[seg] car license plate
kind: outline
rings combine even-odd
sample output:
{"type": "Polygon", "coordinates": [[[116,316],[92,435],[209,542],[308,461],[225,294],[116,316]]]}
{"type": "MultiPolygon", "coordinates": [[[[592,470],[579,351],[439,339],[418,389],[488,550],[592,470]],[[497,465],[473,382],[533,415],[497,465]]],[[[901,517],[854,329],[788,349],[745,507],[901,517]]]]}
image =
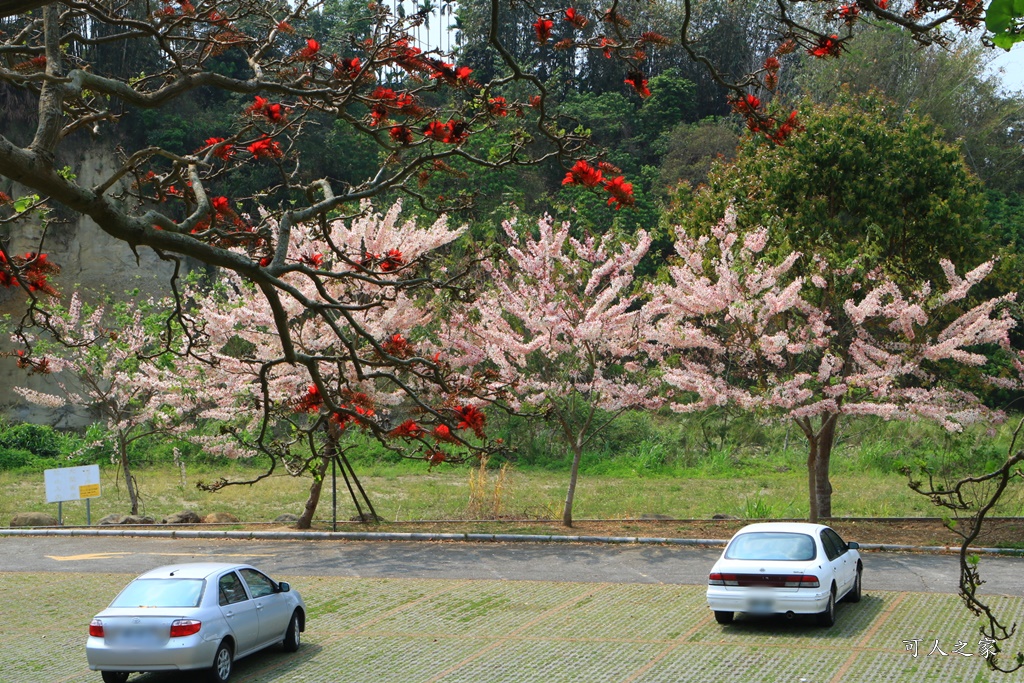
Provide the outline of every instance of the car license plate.
{"type": "Polygon", "coordinates": [[[752,598],[748,600],[747,611],[753,613],[770,613],[774,612],[774,601],[769,598],[752,598]]]}
{"type": "Polygon", "coordinates": [[[141,628],[129,628],[119,633],[115,643],[120,646],[136,648],[150,647],[160,644],[160,638],[159,634],[155,629],[141,628]]]}

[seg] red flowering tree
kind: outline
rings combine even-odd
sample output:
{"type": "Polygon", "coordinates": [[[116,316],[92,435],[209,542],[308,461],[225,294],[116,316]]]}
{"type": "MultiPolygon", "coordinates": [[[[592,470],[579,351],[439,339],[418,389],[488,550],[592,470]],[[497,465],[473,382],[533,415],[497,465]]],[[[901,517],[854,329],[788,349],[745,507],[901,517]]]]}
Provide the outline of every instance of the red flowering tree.
{"type": "Polygon", "coordinates": [[[989,360],[981,351],[995,347],[1009,352],[1009,332],[1017,323],[1008,310],[1014,293],[963,308],[968,292],[992,270],[991,261],[960,277],[950,262],[942,262],[947,287],[937,292],[927,281],[908,291],[883,277],[868,277],[851,297],[836,301],[828,296],[838,274],[825,260],[793,252],[776,262],[764,257],[768,231],[761,229],[742,235],[736,230],[735,215],[731,210],[708,238],[681,237],[677,242],[678,261],[669,269],[671,282],[654,287],[646,315],[656,319],[651,337],[655,355],[680,360],[664,365],[664,380],[675,389],[672,408],[685,413],[727,403],[792,419],[806,436],[810,520],[831,517],[830,461],[838,420],[865,414],[900,420],[929,419],[954,432],[979,419],[997,417],[975,395],[952,382],[950,369],[966,365],[980,370],[989,360]],[[793,274],[798,260],[808,260],[807,278],[793,274]]]}
{"type": "Polygon", "coordinates": [[[514,220],[502,224],[510,241],[506,259],[485,266],[492,286],[482,291],[470,306],[454,311],[442,335],[443,345],[452,347],[452,366],[472,369],[472,376],[506,395],[506,407],[516,412],[549,417],[557,426],[573,457],[562,522],[571,527],[573,504],[582,452],[596,435],[618,415],[627,409],[658,406],[657,386],[649,382],[640,347],[646,323],[632,291],[635,268],[652,243],[647,233],[639,232],[636,245],[617,244],[613,238],[577,240],[571,237],[568,223],[557,225],[547,216],[539,221],[537,236],[522,236],[514,220]]]}

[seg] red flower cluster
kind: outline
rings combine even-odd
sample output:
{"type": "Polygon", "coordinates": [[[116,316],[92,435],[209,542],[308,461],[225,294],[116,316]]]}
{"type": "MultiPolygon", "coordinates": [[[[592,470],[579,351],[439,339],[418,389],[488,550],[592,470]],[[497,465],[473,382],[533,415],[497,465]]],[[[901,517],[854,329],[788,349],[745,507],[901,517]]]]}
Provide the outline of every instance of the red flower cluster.
{"type": "Polygon", "coordinates": [[[856,23],[860,13],[860,8],[855,5],[842,5],[835,10],[835,16],[841,20],[846,24],[850,26],[856,23]]]}
{"type": "Polygon", "coordinates": [[[633,188],[631,183],[626,182],[623,176],[619,176],[607,182],[604,187],[611,195],[608,200],[608,205],[616,204],[615,208],[618,210],[624,206],[628,206],[634,204],[633,188]]]}
{"type": "Polygon", "coordinates": [[[500,117],[506,117],[508,114],[508,109],[506,99],[503,97],[495,97],[488,100],[488,112],[492,115],[500,117]]]}
{"type": "Polygon", "coordinates": [[[797,112],[793,111],[785,121],[778,125],[774,132],[769,135],[770,139],[778,144],[782,144],[795,132],[804,130],[804,126],[799,122],[797,112]]]}
{"type": "Polygon", "coordinates": [[[541,17],[533,25],[538,41],[542,46],[544,44],[550,39],[554,21],[541,17]]]}
{"type": "Polygon", "coordinates": [[[390,138],[395,142],[405,146],[409,145],[413,142],[412,131],[407,125],[397,125],[391,127],[389,131],[390,138]]]}
{"type": "Polygon", "coordinates": [[[41,291],[52,296],[57,296],[58,292],[48,283],[48,277],[60,270],[58,266],[48,261],[47,255],[28,252],[20,257],[14,256],[8,261],[4,254],[0,251],[0,286],[7,287],[15,287],[20,285],[14,269],[20,270],[20,276],[27,283],[29,292],[41,291]]]}
{"type": "Polygon", "coordinates": [[[468,136],[468,125],[463,121],[450,121],[446,122],[432,121],[424,128],[423,135],[430,139],[451,144],[459,144],[464,141],[468,136]]]}
{"type": "Polygon", "coordinates": [[[778,84],[778,72],[781,65],[777,57],[771,56],[764,61],[763,68],[766,72],[764,82],[767,89],[774,90],[778,84]]]}
{"type": "Polygon", "coordinates": [[[631,26],[631,22],[617,11],[614,5],[605,12],[602,17],[602,22],[623,27],[627,27],[631,26]]]}
{"type": "Polygon", "coordinates": [[[410,419],[388,432],[388,436],[394,438],[420,438],[426,433],[415,421],[410,419]]]}
{"type": "Polygon", "coordinates": [[[315,60],[317,58],[320,48],[319,42],[314,39],[310,38],[306,42],[306,46],[297,52],[294,56],[296,60],[308,62],[315,60]]]}
{"type": "Polygon", "coordinates": [[[470,429],[480,438],[484,438],[484,427],[486,423],[486,417],[484,413],[472,405],[467,405],[456,409],[456,412],[461,421],[457,425],[457,429],[470,429]]]}
{"type": "Polygon", "coordinates": [[[662,46],[671,44],[671,40],[660,34],[652,31],[642,32],[639,40],[639,44],[662,45],[662,46]]]}
{"type": "Polygon", "coordinates": [[[605,37],[602,37],[599,42],[599,46],[602,50],[604,57],[611,60],[612,55],[611,51],[613,47],[617,47],[617,44],[613,41],[605,37]]]}
{"type": "Polygon", "coordinates": [[[306,392],[303,396],[296,400],[294,408],[296,412],[313,413],[318,411],[323,404],[323,398],[320,393],[318,387],[314,384],[310,384],[306,392]]]}
{"type": "Polygon", "coordinates": [[[300,257],[300,262],[314,269],[320,268],[324,260],[324,254],[317,252],[314,253],[304,254],[300,257]]]}
{"type": "Polygon", "coordinates": [[[529,103],[530,107],[535,108],[540,108],[542,101],[542,97],[539,95],[532,95],[529,99],[529,103]]]}
{"type": "Polygon", "coordinates": [[[387,119],[390,111],[396,111],[405,115],[418,116],[422,114],[422,108],[416,102],[414,97],[407,93],[397,93],[392,89],[384,87],[377,87],[370,97],[376,101],[371,107],[371,124],[376,127],[387,119]]]}
{"type": "Polygon", "coordinates": [[[279,103],[270,103],[267,99],[260,96],[255,96],[253,104],[246,108],[245,112],[250,114],[263,116],[273,123],[280,123],[286,120],[288,109],[279,103]]]}
{"type": "Polygon", "coordinates": [[[396,249],[391,249],[384,258],[380,261],[380,269],[384,272],[390,272],[396,270],[405,264],[404,256],[400,250],[396,249]]]}
{"type": "Polygon", "coordinates": [[[433,59],[425,59],[424,61],[431,71],[429,78],[441,80],[451,85],[459,87],[473,84],[473,82],[469,77],[473,70],[468,67],[464,66],[455,67],[453,64],[433,59]]]}
{"type": "Polygon", "coordinates": [[[745,96],[730,100],[730,104],[734,111],[739,114],[748,117],[755,116],[760,109],[762,104],[759,98],[752,94],[747,94],[745,96]]]}
{"type": "Polygon", "coordinates": [[[458,439],[452,434],[450,428],[444,424],[440,424],[433,429],[432,434],[438,441],[453,443],[459,443],[458,439]]]}
{"type": "Polygon", "coordinates": [[[222,215],[226,215],[232,213],[230,202],[227,197],[222,196],[214,197],[211,201],[212,206],[216,213],[222,215]]]}
{"type": "Polygon", "coordinates": [[[389,355],[400,359],[408,358],[414,355],[414,351],[410,343],[399,333],[395,333],[381,344],[382,350],[389,355]]]}
{"type": "Polygon", "coordinates": [[[638,93],[641,98],[646,98],[650,96],[651,92],[648,87],[648,80],[643,78],[643,74],[639,71],[630,71],[624,80],[625,83],[629,85],[638,93]]]}
{"type": "Polygon", "coordinates": [[[255,158],[279,158],[283,157],[283,153],[278,142],[268,137],[264,136],[246,148],[255,158]]]}
{"type": "Polygon", "coordinates": [[[565,21],[577,28],[583,29],[587,25],[588,21],[583,15],[574,8],[571,7],[567,9],[566,8],[564,17],[565,21]]]}
{"type": "Polygon", "coordinates": [[[815,45],[807,49],[807,53],[817,58],[838,57],[840,54],[842,46],[842,41],[834,34],[828,37],[821,37],[815,45]]]}
{"type": "Polygon", "coordinates": [[[578,160],[566,175],[562,182],[562,186],[575,184],[593,188],[603,183],[604,179],[601,171],[592,167],[586,160],[578,160]]]}
{"type": "Polygon", "coordinates": [[[45,70],[46,66],[47,60],[45,55],[39,55],[28,60],[17,63],[13,67],[14,70],[23,73],[41,71],[45,70]]]}
{"type": "MultiPolygon", "coordinates": [[[[234,155],[235,151],[233,145],[229,144],[225,144],[214,151],[214,156],[228,162],[234,155]]],[[[204,140],[204,146],[209,147],[216,146],[225,141],[225,138],[213,137],[204,140]]]]}
{"type": "Polygon", "coordinates": [[[362,68],[361,60],[357,57],[343,60],[335,64],[333,74],[336,79],[345,79],[353,81],[357,79],[362,68]]]}

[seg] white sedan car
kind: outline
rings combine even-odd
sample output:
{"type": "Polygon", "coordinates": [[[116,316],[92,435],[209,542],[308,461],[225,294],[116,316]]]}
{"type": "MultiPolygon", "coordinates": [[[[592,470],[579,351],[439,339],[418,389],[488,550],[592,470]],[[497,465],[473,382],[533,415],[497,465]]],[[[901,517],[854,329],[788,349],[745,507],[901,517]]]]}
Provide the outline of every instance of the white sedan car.
{"type": "Polygon", "coordinates": [[[819,625],[830,626],[835,622],[835,603],[844,598],[850,602],[858,602],[861,597],[861,581],[863,566],[856,542],[847,543],[832,529],[824,525],[804,523],[760,523],[746,526],[735,534],[712,569],[708,579],[707,602],[719,624],[729,624],[737,612],[756,614],[783,614],[789,617],[799,614],[816,614],[819,625]]]}
{"type": "Polygon", "coordinates": [[[125,683],[131,672],[206,669],[208,679],[217,683],[225,683],[230,677],[233,661],[263,648],[279,643],[289,652],[297,651],[305,625],[306,608],[302,598],[285,582],[276,582],[252,566],[220,563],[195,563],[161,567],[142,574],[126,586],[90,623],[86,651],[89,669],[101,671],[104,683],[125,683]]]}

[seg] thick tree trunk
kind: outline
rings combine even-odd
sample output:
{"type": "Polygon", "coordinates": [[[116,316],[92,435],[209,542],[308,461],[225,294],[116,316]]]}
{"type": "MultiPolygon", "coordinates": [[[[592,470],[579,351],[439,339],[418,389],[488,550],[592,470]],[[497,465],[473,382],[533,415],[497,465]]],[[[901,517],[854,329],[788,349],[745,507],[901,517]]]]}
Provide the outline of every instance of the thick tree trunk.
{"type": "Polygon", "coordinates": [[[818,434],[815,470],[816,489],[814,493],[817,503],[818,519],[831,519],[831,502],[832,488],[829,475],[831,454],[834,442],[836,428],[838,421],[838,415],[832,414],[825,419],[818,434]]]}
{"type": "Polygon", "coordinates": [[[301,529],[309,529],[320,498],[326,471],[333,457],[334,451],[332,448],[324,452],[318,465],[315,471],[308,498],[303,512],[296,524],[296,528],[301,529]]]}
{"type": "Polygon", "coordinates": [[[578,471],[582,453],[582,445],[578,439],[573,444],[573,460],[571,468],[570,480],[567,492],[563,514],[562,524],[567,527],[572,527],[572,510],[575,491],[578,475],[578,471]]]}

